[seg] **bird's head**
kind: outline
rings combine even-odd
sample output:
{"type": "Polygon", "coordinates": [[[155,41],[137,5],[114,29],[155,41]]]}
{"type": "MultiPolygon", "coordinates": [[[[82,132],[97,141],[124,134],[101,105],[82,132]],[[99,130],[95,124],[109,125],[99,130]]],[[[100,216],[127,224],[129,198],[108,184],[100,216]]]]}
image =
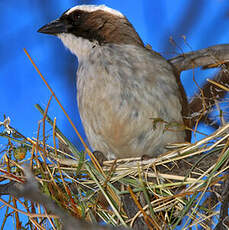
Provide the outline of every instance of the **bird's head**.
{"type": "Polygon", "coordinates": [[[40,28],[37,32],[44,33],[58,36],[69,49],[75,54],[79,57],[79,51],[82,47],[82,40],[89,48],[93,47],[93,43],[96,43],[102,46],[102,45],[110,43],[111,44],[127,44],[131,45],[144,46],[142,41],[132,25],[123,14],[116,10],[110,8],[104,5],[97,6],[95,5],[80,5],[72,8],[63,13],[61,17],[55,20],[40,28]]]}

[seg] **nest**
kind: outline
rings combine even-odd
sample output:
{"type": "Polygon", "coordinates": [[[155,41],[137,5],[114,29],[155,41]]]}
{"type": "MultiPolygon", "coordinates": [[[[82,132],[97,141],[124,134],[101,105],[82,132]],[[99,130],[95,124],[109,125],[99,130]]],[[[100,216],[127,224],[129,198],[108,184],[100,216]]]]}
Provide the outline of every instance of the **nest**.
{"type": "MultiPolygon", "coordinates": [[[[41,141],[37,138],[29,139],[8,125],[10,119],[5,119],[5,126],[9,130],[0,135],[7,137],[9,141],[2,152],[1,165],[1,181],[9,180],[24,184],[27,179],[24,172],[23,165],[28,164],[39,184],[41,191],[53,199],[61,207],[67,210],[70,215],[88,222],[101,221],[116,226],[122,225],[131,227],[139,217],[143,219],[148,227],[152,229],[174,228],[184,221],[183,229],[197,225],[207,229],[213,225],[213,217],[219,216],[219,203],[222,202],[221,198],[223,188],[222,183],[228,177],[225,173],[228,169],[228,151],[229,124],[225,125],[209,136],[193,144],[182,143],[176,146],[170,146],[171,150],[167,153],[155,159],[143,160],[139,158],[122,159],[113,161],[104,161],[102,166],[91,153],[91,160],[85,158],[85,152],[79,152],[64,136],[48,118],[53,125],[53,147],[47,144],[48,140],[41,141]],[[126,193],[138,210],[134,216],[128,216],[122,202],[126,193]],[[71,152],[71,155],[56,148],[56,137],[71,152]]],[[[7,201],[1,198],[1,202],[7,207],[5,218],[15,218],[16,224],[20,224],[20,214],[26,215],[28,219],[27,227],[32,224],[42,227],[47,223],[58,226],[59,219],[54,215],[49,216],[48,211],[39,205],[32,202],[22,201],[14,197],[7,201]],[[9,215],[12,211],[15,215],[9,215]]]]}

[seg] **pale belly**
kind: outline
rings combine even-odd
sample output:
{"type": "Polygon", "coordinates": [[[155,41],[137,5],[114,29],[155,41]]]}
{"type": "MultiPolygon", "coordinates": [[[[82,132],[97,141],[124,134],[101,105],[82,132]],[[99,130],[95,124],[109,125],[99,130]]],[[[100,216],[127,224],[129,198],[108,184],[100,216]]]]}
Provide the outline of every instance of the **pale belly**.
{"type": "Polygon", "coordinates": [[[173,127],[168,130],[166,122],[176,122],[182,126],[183,122],[180,111],[180,106],[176,97],[172,97],[165,98],[162,102],[159,100],[155,100],[155,95],[151,92],[143,92],[131,93],[123,96],[122,91],[118,85],[114,88],[113,92],[107,85],[100,85],[100,88],[87,89],[78,90],[78,101],[80,114],[87,138],[93,150],[100,151],[109,159],[133,157],[145,155],[156,156],[166,151],[165,147],[168,143],[183,142],[185,138],[184,130],[182,130],[178,127],[173,127]],[[163,109],[165,107],[169,107],[170,113],[163,109]],[[147,95],[148,99],[144,99],[147,95]]]}

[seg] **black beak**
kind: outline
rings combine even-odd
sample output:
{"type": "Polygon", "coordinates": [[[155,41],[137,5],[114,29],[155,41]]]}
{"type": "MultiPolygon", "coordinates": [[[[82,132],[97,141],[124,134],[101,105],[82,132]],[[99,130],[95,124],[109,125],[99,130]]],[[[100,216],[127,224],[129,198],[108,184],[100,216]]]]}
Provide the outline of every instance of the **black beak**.
{"type": "Polygon", "coordinates": [[[69,26],[64,23],[65,22],[59,19],[56,20],[51,22],[46,25],[45,25],[38,30],[37,32],[42,33],[48,34],[55,35],[62,33],[67,33],[69,28],[69,26]]]}

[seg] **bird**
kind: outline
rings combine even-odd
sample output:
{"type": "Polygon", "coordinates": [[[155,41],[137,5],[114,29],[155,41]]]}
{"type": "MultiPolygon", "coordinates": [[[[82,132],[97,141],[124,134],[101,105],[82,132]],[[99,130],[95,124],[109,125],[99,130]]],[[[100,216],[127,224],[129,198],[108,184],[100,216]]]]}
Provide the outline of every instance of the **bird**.
{"type": "Polygon", "coordinates": [[[78,109],[87,139],[92,149],[102,152],[108,160],[120,158],[139,157],[145,156],[156,157],[168,151],[167,145],[171,143],[178,143],[190,140],[190,135],[184,128],[186,124],[184,115],[188,113],[188,104],[184,89],[177,74],[171,64],[162,56],[145,45],[133,26],[121,12],[104,5],[77,5],[67,10],[57,19],[41,27],[37,32],[53,35],[59,38],[68,49],[78,58],[77,80],[77,95],[78,109]]]}

